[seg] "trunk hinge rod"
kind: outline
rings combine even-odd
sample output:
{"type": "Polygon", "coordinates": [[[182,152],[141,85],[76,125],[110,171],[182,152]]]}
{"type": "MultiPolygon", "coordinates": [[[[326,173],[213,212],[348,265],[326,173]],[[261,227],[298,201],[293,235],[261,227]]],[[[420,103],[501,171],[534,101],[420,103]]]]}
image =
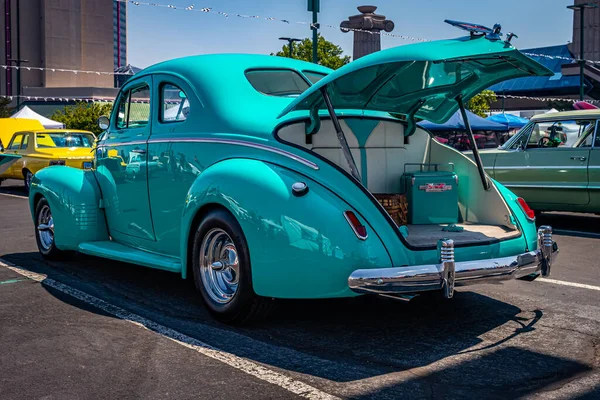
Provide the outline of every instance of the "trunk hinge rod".
{"type": "Polygon", "coordinates": [[[470,125],[464,104],[461,95],[456,97],[465,126],[466,131],[469,138],[474,159],[476,163],[483,186],[485,190],[490,190],[490,184],[485,172],[479,152],[477,147],[472,129],[470,125]]]}
{"type": "Polygon", "coordinates": [[[344,133],[337,117],[329,95],[328,96],[326,85],[320,89],[320,90],[336,131],[337,137],[348,165],[350,169],[351,174],[360,184],[361,178],[357,168],[356,164],[352,155],[344,133]]]}

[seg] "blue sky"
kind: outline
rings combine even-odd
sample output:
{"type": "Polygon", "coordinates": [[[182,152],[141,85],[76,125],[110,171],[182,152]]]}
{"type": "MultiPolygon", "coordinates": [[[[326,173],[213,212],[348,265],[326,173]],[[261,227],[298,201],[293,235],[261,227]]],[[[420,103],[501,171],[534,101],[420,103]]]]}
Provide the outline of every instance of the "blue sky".
{"type": "MultiPolygon", "coordinates": [[[[303,38],[311,35],[309,26],[292,23],[296,21],[310,21],[311,15],[306,9],[307,0],[272,0],[252,1],[244,0],[152,0],[157,3],[186,7],[194,4],[195,9],[206,7],[232,14],[254,15],[290,20],[291,24],[261,19],[244,19],[233,16],[226,18],[213,12],[205,13],[128,4],[128,62],[142,68],[164,60],[188,55],[212,53],[259,53],[268,54],[281,48],[283,43],[277,39],[282,36],[303,38]]],[[[321,0],[320,22],[337,26],[347,17],[358,13],[356,7],[360,5],[373,4],[378,6],[377,12],[394,21],[396,28],[392,33],[429,39],[440,39],[461,36],[459,31],[443,22],[444,19],[456,19],[490,26],[498,22],[502,24],[504,32],[512,31],[520,36],[512,42],[519,48],[539,47],[566,43],[572,40],[572,11],[565,8],[574,0],[377,0],[373,2],[348,0],[321,0]]],[[[342,33],[339,29],[323,28],[321,32],[325,38],[341,46],[348,55],[352,55],[352,33],[342,33]]],[[[411,43],[398,38],[382,37],[382,48],[391,47],[411,43]]]]}

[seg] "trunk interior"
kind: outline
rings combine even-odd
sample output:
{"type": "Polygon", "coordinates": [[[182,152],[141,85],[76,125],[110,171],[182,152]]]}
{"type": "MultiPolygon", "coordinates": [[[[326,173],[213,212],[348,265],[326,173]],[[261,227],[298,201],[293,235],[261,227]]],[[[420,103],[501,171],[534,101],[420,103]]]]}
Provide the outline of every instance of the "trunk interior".
{"type": "MultiPolygon", "coordinates": [[[[430,248],[437,245],[438,239],[453,239],[458,246],[483,244],[518,237],[520,233],[504,200],[495,187],[487,191],[483,187],[475,163],[459,152],[436,141],[425,131],[419,128],[411,137],[404,137],[404,124],[397,122],[385,120],[352,118],[348,117],[339,120],[363,184],[382,204],[395,221],[407,242],[415,248],[430,248]],[[390,201],[395,203],[389,208],[390,201]]],[[[342,150],[331,120],[324,119],[318,132],[308,139],[305,133],[305,122],[301,121],[282,127],[278,132],[279,138],[303,147],[326,158],[349,173],[350,168],[342,150]]]]}

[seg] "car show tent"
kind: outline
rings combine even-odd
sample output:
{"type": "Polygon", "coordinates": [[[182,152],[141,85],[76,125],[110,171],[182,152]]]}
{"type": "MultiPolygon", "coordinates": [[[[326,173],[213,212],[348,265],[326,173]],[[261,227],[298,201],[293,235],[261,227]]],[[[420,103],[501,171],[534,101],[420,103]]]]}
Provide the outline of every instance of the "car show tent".
{"type": "MultiPolygon", "coordinates": [[[[430,131],[466,131],[465,124],[461,114],[458,110],[448,121],[442,124],[438,124],[427,121],[422,121],[417,124],[430,131]]],[[[508,130],[506,126],[500,124],[492,121],[487,120],[467,110],[467,117],[473,131],[489,131],[504,132],[508,130]]]]}
{"type": "Polygon", "coordinates": [[[10,118],[29,119],[37,120],[42,124],[45,129],[61,129],[65,127],[63,123],[58,122],[45,117],[37,113],[25,105],[23,108],[11,116],[10,118]]]}
{"type": "Polygon", "coordinates": [[[528,119],[524,118],[511,114],[501,113],[502,114],[497,114],[486,118],[486,120],[501,124],[510,129],[514,129],[521,128],[526,125],[529,121],[528,119]]]}

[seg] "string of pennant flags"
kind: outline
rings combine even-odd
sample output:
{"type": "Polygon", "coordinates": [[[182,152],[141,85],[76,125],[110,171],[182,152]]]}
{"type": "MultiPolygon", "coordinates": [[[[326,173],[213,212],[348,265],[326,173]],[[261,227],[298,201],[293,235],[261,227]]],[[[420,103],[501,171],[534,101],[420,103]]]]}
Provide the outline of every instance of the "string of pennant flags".
{"type": "MultiPolygon", "coordinates": [[[[148,2],[129,0],[113,0],[117,2],[128,3],[137,6],[146,6],[193,12],[210,13],[219,15],[226,18],[233,17],[237,18],[263,20],[289,24],[296,24],[309,26],[313,29],[325,28],[334,29],[340,29],[339,25],[324,24],[320,23],[316,24],[306,21],[297,21],[272,17],[255,15],[251,15],[236,13],[231,13],[215,10],[210,7],[197,7],[193,4],[188,6],[178,6],[170,4],[163,4],[152,2],[148,2]]],[[[343,31],[362,32],[374,35],[378,35],[392,37],[417,42],[425,42],[430,40],[417,37],[391,33],[382,31],[378,32],[354,28],[343,28],[343,31]]]]}
{"type": "MultiPolygon", "coordinates": [[[[496,94],[496,97],[500,98],[519,99],[532,100],[536,100],[542,102],[559,101],[563,101],[570,102],[574,103],[579,101],[578,99],[564,98],[542,97],[521,96],[517,95],[508,95],[496,94]]],[[[600,103],[600,100],[587,100],[586,98],[585,102],[592,103],[600,103]]]]}
{"type": "MultiPolygon", "coordinates": [[[[131,0],[113,0],[118,2],[131,4],[135,6],[144,6],[162,8],[192,12],[210,13],[219,15],[226,18],[232,17],[239,18],[278,22],[288,24],[296,24],[309,26],[313,29],[325,28],[332,29],[340,29],[339,25],[323,24],[315,24],[305,21],[298,21],[255,15],[251,15],[236,13],[229,13],[217,10],[210,7],[197,7],[193,4],[187,6],[183,6],[131,0]]],[[[12,69],[16,70],[39,71],[46,71],[62,73],[84,74],[107,75],[120,75],[131,76],[132,72],[98,71],[73,69],[63,68],[54,68],[31,66],[0,65],[3,70],[12,69]]],[[[18,98],[33,101],[72,101],[95,102],[113,102],[114,98],[92,98],[70,97],[51,97],[29,96],[20,95],[22,96],[5,96],[9,99],[18,98]]],[[[418,37],[397,34],[381,31],[376,32],[353,28],[343,28],[344,31],[361,32],[376,35],[392,37],[417,42],[426,42],[431,40],[418,37]]],[[[576,101],[576,100],[561,98],[552,98],[506,95],[497,94],[497,97],[502,98],[525,99],[543,101],[576,101]]],[[[576,63],[576,59],[568,57],[524,52],[523,54],[532,57],[563,60],[576,63]]],[[[590,64],[600,64],[600,61],[585,61],[590,64]]],[[[600,103],[600,101],[590,100],[587,102],[600,103]]]]}

